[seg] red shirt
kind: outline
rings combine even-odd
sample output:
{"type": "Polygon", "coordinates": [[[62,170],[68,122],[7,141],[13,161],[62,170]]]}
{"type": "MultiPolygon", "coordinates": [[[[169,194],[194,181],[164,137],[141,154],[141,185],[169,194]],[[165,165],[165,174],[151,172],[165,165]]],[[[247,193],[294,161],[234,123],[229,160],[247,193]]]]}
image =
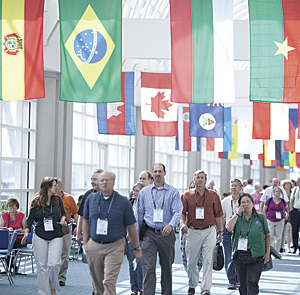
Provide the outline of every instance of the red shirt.
{"type": "Polygon", "coordinates": [[[216,225],[215,218],[223,217],[223,213],[221,204],[220,199],[217,193],[209,189],[204,190],[207,193],[202,196],[197,192],[196,195],[197,203],[197,207],[204,207],[204,219],[196,219],[196,208],[195,193],[195,189],[191,189],[182,194],[181,198],[183,205],[183,209],[182,214],[186,215],[186,222],[187,226],[200,227],[204,227],[210,225],[216,225]]]}
{"type": "MultiPolygon", "coordinates": [[[[20,212],[19,211],[15,219],[16,220],[12,220],[10,217],[9,219],[9,212],[6,212],[2,214],[2,217],[4,221],[4,226],[6,227],[10,227],[14,229],[14,230],[19,229],[23,229],[22,225],[22,221],[25,215],[24,213],[20,212]]],[[[17,239],[21,239],[23,236],[18,234],[17,239]]]]}

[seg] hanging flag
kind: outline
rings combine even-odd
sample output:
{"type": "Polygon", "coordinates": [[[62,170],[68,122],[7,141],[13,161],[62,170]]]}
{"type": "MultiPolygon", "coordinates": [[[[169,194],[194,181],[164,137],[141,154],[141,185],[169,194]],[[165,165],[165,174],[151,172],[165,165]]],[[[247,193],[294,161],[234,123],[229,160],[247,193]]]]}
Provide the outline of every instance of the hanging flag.
{"type": "Polygon", "coordinates": [[[234,102],[235,98],[234,78],[233,34],[233,0],[210,0],[204,1],[182,0],[170,0],[171,43],[172,85],[172,93],[171,100],[178,103],[215,103],[234,102]]]}
{"type": "Polygon", "coordinates": [[[224,138],[224,106],[220,104],[207,104],[209,105],[201,104],[192,104],[189,106],[190,112],[190,136],[200,137],[219,138],[224,138]]]}
{"type": "Polygon", "coordinates": [[[142,122],[143,134],[146,136],[177,136],[177,103],[170,103],[171,83],[171,73],[153,73],[141,72],[141,106],[142,122]]]}
{"type": "Polygon", "coordinates": [[[262,153],[263,149],[263,145],[261,140],[254,139],[252,138],[253,130],[253,125],[252,108],[250,107],[239,107],[237,108],[238,142],[238,151],[239,153],[250,154],[257,154],[262,153]]]}
{"type": "Polygon", "coordinates": [[[232,126],[232,151],[230,152],[228,152],[228,159],[238,159],[237,145],[238,141],[238,129],[236,124],[235,124],[233,125],[232,126]]]}
{"type": "Polygon", "coordinates": [[[134,72],[122,72],[122,102],[108,103],[97,103],[97,110],[98,132],[100,134],[130,135],[135,135],[135,128],[134,105],[134,72]]]}
{"type": "Polygon", "coordinates": [[[296,109],[289,109],[289,140],[285,141],[284,142],[284,146],[283,150],[286,152],[295,152],[296,142],[296,130],[298,127],[298,110],[296,109]]]}
{"type": "Polygon", "coordinates": [[[282,140],[289,140],[289,107],[287,104],[263,103],[253,102],[253,130],[252,139],[261,139],[282,140]]]}
{"type": "Polygon", "coordinates": [[[78,102],[92,102],[96,103],[111,102],[122,102],[122,2],[119,0],[88,0],[84,1],[80,0],[64,0],[59,2],[60,22],[60,30],[61,38],[60,45],[61,55],[60,100],[78,102]]]}
{"type": "Polygon", "coordinates": [[[228,159],[228,152],[219,152],[218,155],[219,158],[224,159],[228,159]]]}
{"type": "Polygon", "coordinates": [[[0,8],[1,12],[1,30],[2,50],[0,50],[1,69],[0,90],[0,100],[15,101],[41,98],[45,97],[44,80],[43,47],[43,24],[44,0],[21,0],[17,1],[7,0],[2,0],[0,8]]]}
{"type": "Polygon", "coordinates": [[[224,138],[206,138],[206,151],[225,152],[232,151],[232,122],[231,111],[231,107],[224,107],[224,138]]]}
{"type": "Polygon", "coordinates": [[[296,70],[300,65],[298,43],[299,45],[300,17],[300,1],[278,0],[249,0],[250,46],[250,101],[275,102],[280,102],[291,103],[300,102],[300,73],[296,70]]]}
{"type": "Polygon", "coordinates": [[[264,140],[264,150],[263,155],[264,153],[264,158],[263,167],[266,168],[275,168],[276,166],[275,148],[275,141],[273,140],[264,140]]]}
{"type": "Polygon", "coordinates": [[[176,139],[175,150],[186,151],[199,151],[201,150],[200,137],[191,137],[189,136],[190,128],[189,109],[189,105],[179,104],[178,107],[177,128],[177,134],[176,139]]]}

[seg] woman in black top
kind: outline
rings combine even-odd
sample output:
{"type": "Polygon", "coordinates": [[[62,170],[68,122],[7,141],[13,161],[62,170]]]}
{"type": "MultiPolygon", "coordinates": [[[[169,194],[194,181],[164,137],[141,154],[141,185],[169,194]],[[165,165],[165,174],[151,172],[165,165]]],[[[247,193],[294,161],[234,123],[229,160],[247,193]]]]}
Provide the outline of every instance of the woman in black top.
{"type": "Polygon", "coordinates": [[[62,236],[63,238],[62,225],[59,223],[65,223],[66,219],[66,213],[62,201],[59,196],[56,195],[57,191],[57,183],[53,177],[44,177],[40,186],[40,190],[36,193],[34,198],[31,203],[29,215],[25,224],[25,233],[21,243],[25,243],[33,221],[36,222],[33,239],[33,245],[37,268],[38,278],[38,295],[56,295],[56,290],[60,290],[58,278],[60,267],[60,260],[63,242],[62,236]]]}

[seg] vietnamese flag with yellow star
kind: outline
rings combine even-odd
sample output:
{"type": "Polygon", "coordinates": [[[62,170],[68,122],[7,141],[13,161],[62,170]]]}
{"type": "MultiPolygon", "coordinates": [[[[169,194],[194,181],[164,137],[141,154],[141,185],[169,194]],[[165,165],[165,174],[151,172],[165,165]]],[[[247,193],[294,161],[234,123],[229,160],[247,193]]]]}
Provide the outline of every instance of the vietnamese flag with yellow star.
{"type": "Polygon", "coordinates": [[[60,40],[61,58],[60,100],[66,101],[79,102],[105,103],[112,102],[122,102],[122,0],[64,0],[59,2],[60,24],[61,42],[60,40]]]}
{"type": "Polygon", "coordinates": [[[300,39],[300,0],[248,0],[249,10],[250,36],[250,101],[261,102],[269,102],[300,103],[300,49],[299,45],[300,39]]]}
{"type": "Polygon", "coordinates": [[[7,101],[15,101],[41,98],[45,97],[44,78],[43,49],[43,24],[44,0],[2,0],[0,3],[0,28],[2,44],[1,43],[0,58],[1,77],[0,80],[0,99],[7,101]]]}

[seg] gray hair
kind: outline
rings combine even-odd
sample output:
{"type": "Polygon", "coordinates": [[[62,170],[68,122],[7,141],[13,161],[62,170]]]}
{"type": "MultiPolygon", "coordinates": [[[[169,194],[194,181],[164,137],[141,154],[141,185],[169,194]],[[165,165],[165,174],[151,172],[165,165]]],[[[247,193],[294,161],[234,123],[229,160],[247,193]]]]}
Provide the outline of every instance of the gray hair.
{"type": "Polygon", "coordinates": [[[254,185],[254,188],[257,189],[258,187],[262,187],[262,185],[258,182],[257,181],[254,185]]]}
{"type": "Polygon", "coordinates": [[[96,173],[100,174],[100,173],[104,172],[104,170],[100,168],[99,170],[98,168],[92,171],[94,172],[91,173],[96,173]]]}
{"type": "Polygon", "coordinates": [[[56,180],[57,185],[62,186],[63,186],[63,182],[62,182],[61,178],[57,177],[54,177],[55,182],[56,180]]]}
{"type": "Polygon", "coordinates": [[[114,172],[108,171],[103,170],[102,172],[98,174],[97,179],[98,181],[101,173],[102,175],[102,173],[106,172],[110,173],[113,180],[117,179],[116,178],[116,174],[114,172]]]}

